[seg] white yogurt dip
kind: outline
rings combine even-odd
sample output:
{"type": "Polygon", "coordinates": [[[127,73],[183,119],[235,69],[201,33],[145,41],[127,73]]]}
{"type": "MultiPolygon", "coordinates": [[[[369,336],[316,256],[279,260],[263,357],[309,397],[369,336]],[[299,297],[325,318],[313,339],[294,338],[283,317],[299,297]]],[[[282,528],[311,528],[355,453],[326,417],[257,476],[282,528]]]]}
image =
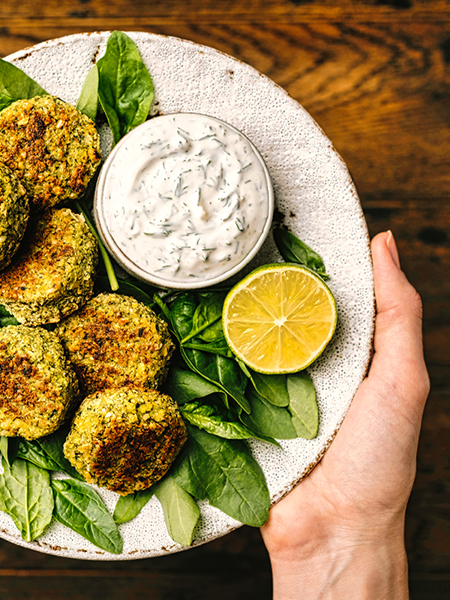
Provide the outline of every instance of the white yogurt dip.
{"type": "Polygon", "coordinates": [[[137,275],[171,287],[198,287],[211,284],[237,271],[253,256],[255,247],[259,247],[268,232],[273,212],[273,194],[269,174],[263,160],[251,142],[237,130],[224,122],[208,116],[188,113],[179,113],[154,118],[135,129],[116,146],[104,166],[98,182],[96,196],[96,218],[104,240],[122,264],[137,275]]]}

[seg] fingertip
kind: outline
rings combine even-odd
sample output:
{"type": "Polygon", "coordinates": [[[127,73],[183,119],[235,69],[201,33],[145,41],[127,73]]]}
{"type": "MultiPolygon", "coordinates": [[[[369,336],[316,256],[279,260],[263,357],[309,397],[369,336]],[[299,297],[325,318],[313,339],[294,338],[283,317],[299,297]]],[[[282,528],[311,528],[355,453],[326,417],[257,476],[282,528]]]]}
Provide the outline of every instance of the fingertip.
{"type": "Polygon", "coordinates": [[[388,305],[400,291],[400,288],[404,288],[409,285],[405,276],[399,267],[400,263],[398,253],[393,235],[391,231],[387,231],[379,234],[373,238],[371,245],[374,275],[375,291],[378,306],[378,310],[384,310],[386,299],[388,305]]]}
{"type": "Polygon", "coordinates": [[[397,250],[392,232],[387,231],[381,233],[374,237],[371,244],[373,263],[373,267],[375,290],[375,294],[377,305],[377,313],[385,312],[395,307],[402,306],[402,313],[414,315],[420,315],[421,302],[417,292],[409,282],[403,271],[399,267],[400,263],[397,250]]]}
{"type": "Polygon", "coordinates": [[[392,262],[395,267],[400,270],[400,261],[397,246],[392,231],[388,230],[388,231],[379,233],[372,239],[371,246],[372,253],[374,262],[374,266],[378,263],[377,259],[381,259],[385,262],[392,262]]]}
{"type": "Polygon", "coordinates": [[[389,378],[389,372],[394,373],[394,379],[398,379],[398,372],[394,367],[400,358],[404,367],[412,362],[416,367],[423,364],[421,309],[421,302],[420,297],[399,266],[398,254],[392,233],[388,231],[379,234],[373,238],[371,246],[373,260],[375,293],[377,308],[377,316],[375,332],[375,348],[378,359],[374,361],[381,370],[381,377],[389,378]]]}
{"type": "Polygon", "coordinates": [[[398,269],[401,269],[399,255],[395,239],[393,234],[392,231],[388,230],[388,234],[386,242],[389,251],[391,255],[391,257],[398,269]]]}

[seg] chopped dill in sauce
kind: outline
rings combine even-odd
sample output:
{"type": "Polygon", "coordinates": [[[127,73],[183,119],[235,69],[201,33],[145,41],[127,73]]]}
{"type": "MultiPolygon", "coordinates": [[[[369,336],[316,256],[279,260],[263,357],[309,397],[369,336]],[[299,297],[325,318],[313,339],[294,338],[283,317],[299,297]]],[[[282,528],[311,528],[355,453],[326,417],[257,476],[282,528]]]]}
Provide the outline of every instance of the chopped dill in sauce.
{"type": "Polygon", "coordinates": [[[110,165],[105,185],[105,197],[109,198],[105,208],[105,217],[109,232],[130,260],[150,274],[159,273],[162,278],[180,282],[189,282],[193,278],[208,279],[220,275],[245,259],[260,237],[269,216],[269,197],[267,175],[260,158],[249,141],[232,127],[211,117],[186,113],[155,118],[147,122],[144,129],[137,128],[133,133],[136,137],[134,145],[130,136],[127,145],[120,148],[110,165]]]}

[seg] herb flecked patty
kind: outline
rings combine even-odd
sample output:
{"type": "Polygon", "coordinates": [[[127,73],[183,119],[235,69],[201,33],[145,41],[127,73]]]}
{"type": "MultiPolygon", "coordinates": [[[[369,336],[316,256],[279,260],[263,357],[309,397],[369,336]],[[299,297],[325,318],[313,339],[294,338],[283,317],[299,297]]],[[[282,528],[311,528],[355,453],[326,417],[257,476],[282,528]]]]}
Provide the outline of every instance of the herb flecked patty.
{"type": "Polygon", "coordinates": [[[92,296],[98,258],[98,249],[96,240],[86,224],[83,217],[67,209],[52,209],[47,211],[29,226],[22,244],[9,267],[0,273],[0,301],[19,322],[26,325],[35,325],[58,322],[61,318],[74,312],[92,296]]]}
{"type": "Polygon", "coordinates": [[[41,210],[55,205],[65,200],[72,200],[82,195],[100,163],[101,156],[99,135],[92,121],[71,105],[51,96],[43,96],[14,102],[0,112],[0,161],[6,164],[15,174],[24,186],[30,198],[31,206],[41,210]]]}
{"type": "Polygon", "coordinates": [[[86,395],[109,388],[131,387],[146,389],[155,389],[166,379],[170,358],[175,348],[170,336],[167,324],[154,313],[150,308],[131,297],[112,293],[102,293],[89,301],[80,311],[65,319],[57,326],[56,333],[60,336],[68,357],[75,369],[82,389],[86,395]]]}
{"type": "Polygon", "coordinates": [[[167,471],[187,438],[186,428],[175,402],[168,396],[153,390],[145,391],[125,388],[98,392],[85,398],[76,413],[64,446],[64,454],[80,474],[84,476],[87,482],[96,484],[123,495],[147,488],[160,479],[167,471]]]}
{"type": "Polygon", "coordinates": [[[66,359],[61,343],[55,334],[44,329],[21,326],[8,326],[0,330],[0,436],[21,436],[31,440],[46,436],[58,429],[74,407],[79,397],[79,389],[75,374],[66,359]]]}
{"type": "Polygon", "coordinates": [[[6,165],[0,163],[0,270],[4,269],[11,261],[14,254],[17,250],[25,232],[26,227],[29,215],[29,203],[25,190],[13,173],[6,165]]]}

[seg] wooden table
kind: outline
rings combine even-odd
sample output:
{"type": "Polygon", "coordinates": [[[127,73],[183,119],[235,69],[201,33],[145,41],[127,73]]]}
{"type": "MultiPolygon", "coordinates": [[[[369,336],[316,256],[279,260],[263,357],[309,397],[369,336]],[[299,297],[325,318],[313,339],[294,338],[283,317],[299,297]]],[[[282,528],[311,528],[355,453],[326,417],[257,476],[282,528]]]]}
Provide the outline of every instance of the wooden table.
{"type": "MultiPolygon", "coordinates": [[[[76,32],[119,29],[125,31],[139,30],[177,36],[212,46],[249,63],[281,85],[308,110],[326,132],[350,168],[359,191],[371,235],[390,228],[396,236],[405,272],[419,291],[424,302],[425,351],[433,386],[425,414],[418,459],[418,472],[407,515],[407,539],[413,599],[450,597],[450,233],[450,0],[220,0],[156,0],[152,2],[117,0],[3,0],[0,6],[0,56],[4,56],[29,45],[76,32]]],[[[257,529],[243,528],[211,544],[169,557],[122,563],[97,563],[69,560],[32,552],[0,540],[0,593],[2,600],[39,599],[89,600],[94,598],[176,600],[271,598],[271,580],[269,562],[257,529]]]]}

